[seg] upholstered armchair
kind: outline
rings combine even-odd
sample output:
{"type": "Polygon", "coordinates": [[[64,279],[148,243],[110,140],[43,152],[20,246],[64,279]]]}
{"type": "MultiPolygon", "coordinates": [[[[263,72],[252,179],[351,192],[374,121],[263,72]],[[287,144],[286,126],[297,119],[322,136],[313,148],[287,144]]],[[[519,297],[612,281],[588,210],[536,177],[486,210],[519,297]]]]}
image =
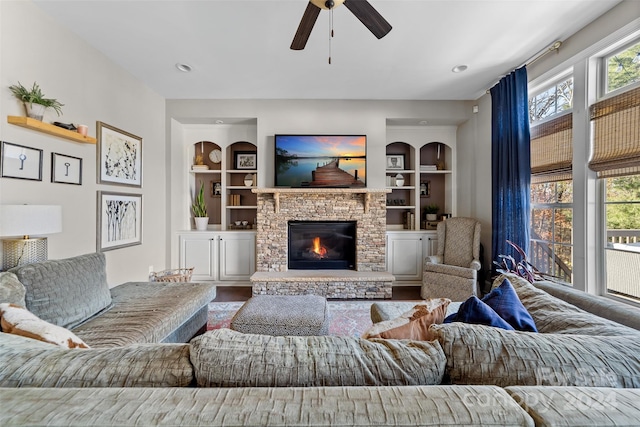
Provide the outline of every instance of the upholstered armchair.
{"type": "Polygon", "coordinates": [[[424,299],[433,298],[449,298],[453,301],[464,301],[472,295],[480,296],[477,280],[477,272],[482,267],[479,259],[480,249],[480,233],[481,227],[479,222],[473,218],[457,217],[440,222],[437,227],[438,243],[437,255],[425,257],[421,295],[424,299]]]}

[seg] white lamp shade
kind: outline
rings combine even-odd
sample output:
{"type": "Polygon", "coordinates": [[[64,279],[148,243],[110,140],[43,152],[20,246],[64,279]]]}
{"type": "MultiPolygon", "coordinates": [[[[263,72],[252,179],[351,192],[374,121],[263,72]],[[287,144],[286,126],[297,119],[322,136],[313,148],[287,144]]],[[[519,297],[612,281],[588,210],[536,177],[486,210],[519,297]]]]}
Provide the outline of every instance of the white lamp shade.
{"type": "Polygon", "coordinates": [[[40,235],[58,233],[62,231],[62,210],[60,205],[0,205],[0,236],[6,237],[11,236],[40,235]]]}

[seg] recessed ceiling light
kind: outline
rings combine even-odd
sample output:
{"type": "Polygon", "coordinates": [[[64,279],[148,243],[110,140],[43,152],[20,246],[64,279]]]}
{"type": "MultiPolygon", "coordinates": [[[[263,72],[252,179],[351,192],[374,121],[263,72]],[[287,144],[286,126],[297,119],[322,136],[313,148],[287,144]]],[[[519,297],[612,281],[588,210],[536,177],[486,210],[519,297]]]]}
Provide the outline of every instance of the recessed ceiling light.
{"type": "Polygon", "coordinates": [[[425,120],[421,120],[419,123],[419,125],[426,125],[429,123],[425,120]]]}
{"type": "Polygon", "coordinates": [[[183,72],[185,72],[187,73],[192,71],[192,67],[187,64],[181,63],[176,63],[175,65],[177,69],[183,72]]]}
{"type": "Polygon", "coordinates": [[[223,124],[224,122],[224,121],[220,119],[216,119],[218,120],[215,120],[215,124],[223,124]]]}
{"type": "Polygon", "coordinates": [[[457,73],[463,72],[463,71],[467,70],[468,66],[466,65],[457,65],[459,66],[455,66],[452,70],[452,72],[457,73]]]}

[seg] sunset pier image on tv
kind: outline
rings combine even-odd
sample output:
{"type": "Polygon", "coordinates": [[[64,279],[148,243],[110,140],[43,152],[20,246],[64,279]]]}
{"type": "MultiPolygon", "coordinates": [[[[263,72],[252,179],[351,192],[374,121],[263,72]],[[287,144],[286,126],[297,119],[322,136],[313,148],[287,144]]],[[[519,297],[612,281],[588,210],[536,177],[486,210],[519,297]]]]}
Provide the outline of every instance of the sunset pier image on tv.
{"type": "Polygon", "coordinates": [[[366,183],[366,135],[275,135],[275,185],[290,187],[364,187],[366,183]]]}

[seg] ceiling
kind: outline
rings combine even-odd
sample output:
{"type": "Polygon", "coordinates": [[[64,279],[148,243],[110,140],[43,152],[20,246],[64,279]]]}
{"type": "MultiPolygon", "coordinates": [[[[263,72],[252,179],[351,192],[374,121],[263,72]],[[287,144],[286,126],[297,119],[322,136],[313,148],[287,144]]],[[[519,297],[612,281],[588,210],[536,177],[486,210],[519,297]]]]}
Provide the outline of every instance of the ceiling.
{"type": "Polygon", "coordinates": [[[305,49],[300,51],[291,50],[290,45],[307,4],[307,0],[84,0],[34,0],[35,4],[72,31],[167,99],[381,99],[416,100],[476,100],[503,75],[526,62],[556,40],[564,40],[617,4],[620,0],[370,0],[371,5],[394,27],[390,33],[378,41],[344,5],[334,9],[333,25],[335,36],[329,41],[329,11],[321,11],[305,49]],[[190,74],[179,71],[175,63],[185,63],[192,67],[190,74]],[[469,68],[457,74],[451,71],[459,64],[469,68]]]}

